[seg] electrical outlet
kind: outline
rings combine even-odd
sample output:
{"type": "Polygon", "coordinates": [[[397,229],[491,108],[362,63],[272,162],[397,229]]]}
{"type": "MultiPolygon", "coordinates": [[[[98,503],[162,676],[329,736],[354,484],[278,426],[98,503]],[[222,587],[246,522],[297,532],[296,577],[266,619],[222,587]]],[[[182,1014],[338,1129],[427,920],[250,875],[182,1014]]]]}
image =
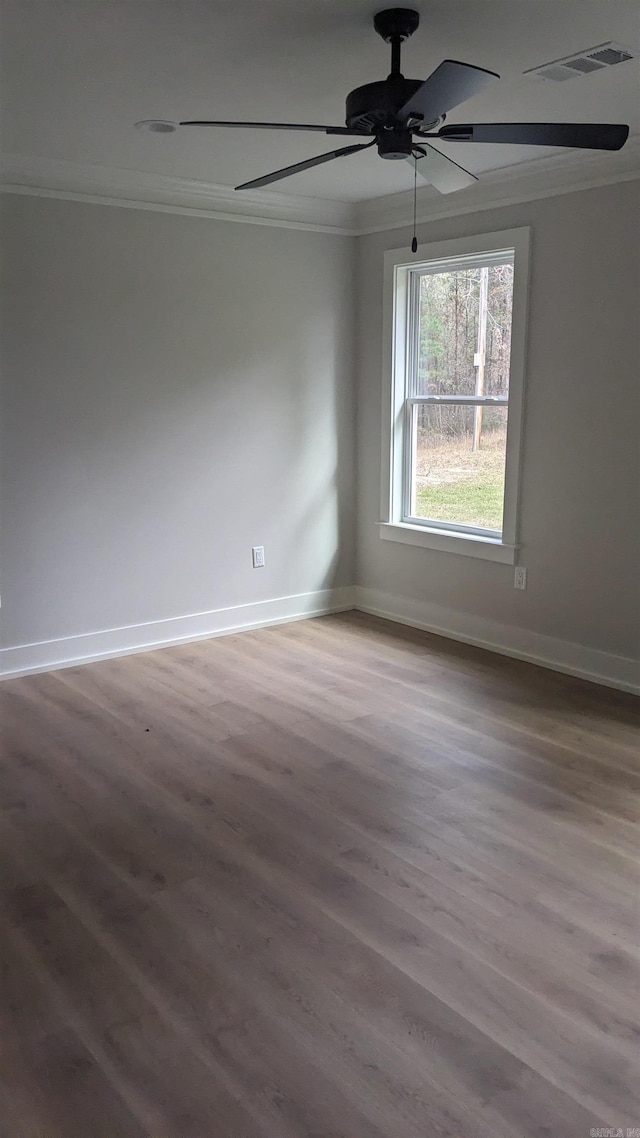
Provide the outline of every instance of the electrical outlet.
{"type": "Polygon", "coordinates": [[[527,581],[527,571],[525,567],[516,565],[514,573],[514,588],[517,589],[522,590],[526,589],[527,581]]]}
{"type": "Polygon", "coordinates": [[[264,546],[256,546],[252,548],[252,560],[253,568],[265,567],[265,561],[264,546]]]}

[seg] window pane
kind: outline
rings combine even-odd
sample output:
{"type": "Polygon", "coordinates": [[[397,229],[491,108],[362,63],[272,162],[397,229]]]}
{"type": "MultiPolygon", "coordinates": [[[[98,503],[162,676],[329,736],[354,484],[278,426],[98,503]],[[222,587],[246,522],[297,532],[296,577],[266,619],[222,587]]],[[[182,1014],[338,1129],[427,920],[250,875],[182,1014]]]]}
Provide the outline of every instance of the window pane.
{"type": "Polygon", "coordinates": [[[414,517],[502,531],[505,465],[507,416],[507,407],[469,407],[450,405],[435,406],[413,405],[412,500],[411,513],[414,517]]]}
{"type": "Polygon", "coordinates": [[[419,276],[417,385],[416,395],[466,395],[483,394],[495,396],[508,396],[513,284],[513,264],[494,265],[419,276]]]}

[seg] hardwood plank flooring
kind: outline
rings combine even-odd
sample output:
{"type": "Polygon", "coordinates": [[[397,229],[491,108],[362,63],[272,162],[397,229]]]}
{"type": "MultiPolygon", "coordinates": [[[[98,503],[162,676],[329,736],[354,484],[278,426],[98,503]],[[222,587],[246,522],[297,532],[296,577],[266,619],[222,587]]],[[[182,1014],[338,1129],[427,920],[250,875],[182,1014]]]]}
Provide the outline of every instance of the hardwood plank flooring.
{"type": "Polygon", "coordinates": [[[352,612],[16,680],[0,686],[0,1135],[9,1138],[460,1138],[584,1138],[597,1128],[640,1128],[639,908],[636,824],[640,799],[639,704],[634,698],[352,612]]]}

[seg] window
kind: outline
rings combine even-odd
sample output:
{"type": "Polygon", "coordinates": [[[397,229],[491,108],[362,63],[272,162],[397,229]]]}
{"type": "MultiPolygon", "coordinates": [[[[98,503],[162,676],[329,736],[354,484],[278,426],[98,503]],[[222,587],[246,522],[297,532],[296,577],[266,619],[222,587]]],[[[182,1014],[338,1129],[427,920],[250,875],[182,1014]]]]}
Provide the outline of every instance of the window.
{"type": "Polygon", "coordinates": [[[526,228],[422,246],[414,256],[405,250],[386,253],[385,263],[385,422],[382,538],[514,563],[516,559],[519,457],[521,432],[529,233],[526,228]]]}

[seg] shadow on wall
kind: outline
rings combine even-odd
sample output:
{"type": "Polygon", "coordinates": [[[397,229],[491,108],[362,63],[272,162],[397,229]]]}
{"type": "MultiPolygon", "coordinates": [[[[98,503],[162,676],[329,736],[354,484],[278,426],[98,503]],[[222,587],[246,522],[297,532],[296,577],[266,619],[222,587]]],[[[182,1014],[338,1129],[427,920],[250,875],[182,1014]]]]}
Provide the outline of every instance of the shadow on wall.
{"type": "Polygon", "coordinates": [[[302,557],[311,589],[326,589],[352,583],[354,571],[355,470],[354,455],[355,432],[353,394],[350,388],[348,346],[344,345],[334,315],[326,312],[323,321],[318,321],[316,312],[316,320],[309,327],[297,363],[300,381],[290,412],[295,457],[291,473],[288,507],[283,510],[286,517],[284,557],[302,557]]]}

